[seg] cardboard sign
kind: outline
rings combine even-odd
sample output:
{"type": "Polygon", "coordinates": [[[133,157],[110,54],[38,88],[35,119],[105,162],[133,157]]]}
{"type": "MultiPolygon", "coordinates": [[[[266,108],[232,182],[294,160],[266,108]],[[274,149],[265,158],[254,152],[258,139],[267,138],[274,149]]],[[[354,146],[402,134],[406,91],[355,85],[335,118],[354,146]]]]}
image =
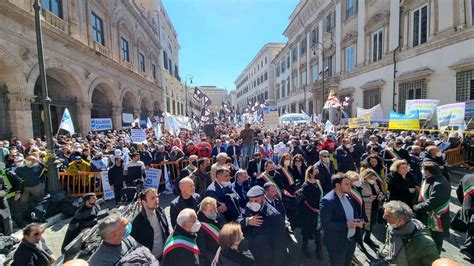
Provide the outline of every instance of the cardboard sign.
{"type": "Polygon", "coordinates": [[[366,117],[356,118],[349,118],[348,122],[349,128],[353,128],[368,127],[370,126],[370,116],[364,116],[366,117]]]}
{"type": "Polygon", "coordinates": [[[389,129],[410,130],[416,130],[420,129],[420,126],[419,117],[418,113],[414,113],[406,115],[391,111],[389,114],[389,129]]]}
{"type": "Polygon", "coordinates": [[[103,196],[104,200],[108,200],[113,199],[115,198],[115,194],[113,190],[112,192],[109,182],[108,173],[107,171],[103,171],[102,173],[101,171],[102,186],[104,195],[103,193],[103,196]]]}
{"type": "Polygon", "coordinates": [[[271,111],[267,113],[264,113],[264,125],[269,128],[273,129],[277,127],[279,124],[279,116],[278,111],[271,111]]]}
{"type": "Polygon", "coordinates": [[[142,143],[147,141],[147,137],[146,133],[144,129],[131,129],[131,142],[136,143],[142,143]]]}
{"type": "Polygon", "coordinates": [[[112,121],[111,118],[92,118],[91,121],[91,131],[98,131],[109,130],[113,129],[112,121]]]}
{"type": "Polygon", "coordinates": [[[146,178],[146,182],[144,186],[144,188],[151,188],[158,189],[160,182],[162,171],[159,169],[149,168],[145,170],[146,178]]]}

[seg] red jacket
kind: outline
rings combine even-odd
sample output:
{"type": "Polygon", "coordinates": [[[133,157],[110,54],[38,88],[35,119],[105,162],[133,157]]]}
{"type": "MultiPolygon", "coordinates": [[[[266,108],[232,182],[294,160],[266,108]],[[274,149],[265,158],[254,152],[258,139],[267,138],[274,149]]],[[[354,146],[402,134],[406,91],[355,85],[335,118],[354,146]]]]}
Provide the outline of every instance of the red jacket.
{"type": "Polygon", "coordinates": [[[212,148],[210,144],[205,142],[204,142],[198,145],[198,158],[201,158],[205,157],[210,158],[212,157],[212,148]],[[207,149],[203,149],[204,145],[207,149]]]}

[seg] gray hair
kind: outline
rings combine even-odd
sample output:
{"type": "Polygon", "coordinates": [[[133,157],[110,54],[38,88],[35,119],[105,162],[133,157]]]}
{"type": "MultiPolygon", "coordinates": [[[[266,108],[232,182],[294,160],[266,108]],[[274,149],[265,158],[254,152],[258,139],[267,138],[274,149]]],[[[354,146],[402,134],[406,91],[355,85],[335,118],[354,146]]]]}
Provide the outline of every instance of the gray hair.
{"type": "Polygon", "coordinates": [[[240,169],[236,172],[235,177],[236,179],[240,177],[241,175],[246,174],[247,174],[247,171],[244,169],[240,169]]]}
{"type": "Polygon", "coordinates": [[[178,214],[177,221],[176,221],[178,225],[182,227],[184,223],[185,223],[189,222],[192,218],[192,214],[196,215],[195,211],[194,210],[189,208],[185,208],[178,214]]]}
{"type": "Polygon", "coordinates": [[[320,157],[323,153],[324,154],[329,155],[329,151],[325,150],[321,150],[319,154],[320,157]]]}
{"type": "Polygon", "coordinates": [[[227,159],[228,156],[227,153],[221,152],[222,153],[218,153],[216,157],[216,160],[219,161],[223,159],[227,159]]]}
{"type": "Polygon", "coordinates": [[[216,176],[222,174],[226,172],[230,173],[230,170],[228,168],[224,167],[218,167],[216,171],[216,176]]]}
{"type": "Polygon", "coordinates": [[[119,223],[122,216],[119,212],[113,212],[108,216],[102,220],[102,221],[98,226],[98,233],[99,235],[102,239],[106,239],[110,233],[119,230],[119,223]]]}
{"type": "Polygon", "coordinates": [[[413,213],[410,207],[405,203],[401,201],[392,201],[385,203],[382,207],[389,212],[396,218],[402,219],[406,222],[412,221],[411,220],[413,216],[413,213]]]}

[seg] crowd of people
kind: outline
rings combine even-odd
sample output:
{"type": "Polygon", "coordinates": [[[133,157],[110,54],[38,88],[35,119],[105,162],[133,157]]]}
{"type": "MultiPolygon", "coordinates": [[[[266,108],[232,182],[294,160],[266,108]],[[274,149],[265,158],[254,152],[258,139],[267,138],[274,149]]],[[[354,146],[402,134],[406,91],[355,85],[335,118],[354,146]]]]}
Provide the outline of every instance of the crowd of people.
{"type": "MultiPolygon", "coordinates": [[[[368,247],[379,255],[373,265],[430,265],[439,258],[450,229],[449,207],[451,191],[449,167],[445,161],[444,151],[470,142],[470,135],[404,131],[391,131],[387,129],[350,129],[339,127],[329,132],[320,124],[312,124],[288,125],[271,129],[245,123],[243,130],[231,125],[217,125],[212,135],[183,130],[177,137],[166,133],[158,138],[150,131],[147,143],[133,144],[126,130],[80,135],[59,135],[55,144],[56,155],[61,162],[60,170],[72,175],[82,172],[108,172],[109,182],[118,204],[125,189],[136,186],[136,180],[146,181],[146,169],[167,162],[182,162],[186,165],[162,185],[159,190],[172,191],[178,196],[171,202],[168,219],[159,203],[159,191],[152,188],[143,189],[137,197],[141,212],[130,221],[119,213],[112,213],[102,220],[98,219],[99,208],[95,192],[83,195],[83,205],[71,220],[62,249],[83,230],[98,224],[98,233],[103,241],[89,260],[89,265],[111,265],[133,261],[143,264],[184,265],[292,265],[290,250],[299,245],[303,256],[321,259],[326,252],[331,265],[349,265],[358,259],[354,256],[356,247],[366,253],[368,247]],[[377,226],[387,226],[387,232],[384,245],[379,247],[373,240],[373,229],[377,226]],[[309,242],[314,240],[315,250],[310,250],[309,242]]],[[[10,141],[0,141],[0,165],[3,177],[3,188],[0,192],[3,235],[12,234],[12,219],[18,228],[23,228],[24,238],[15,254],[14,265],[48,265],[56,259],[41,240],[42,228],[31,222],[31,209],[46,192],[46,145],[41,139],[31,140],[24,144],[14,138],[10,141]]],[[[470,257],[474,256],[472,203],[474,191],[474,178],[465,178],[458,192],[465,211],[462,218],[469,226],[466,242],[459,250],[470,257]]]]}

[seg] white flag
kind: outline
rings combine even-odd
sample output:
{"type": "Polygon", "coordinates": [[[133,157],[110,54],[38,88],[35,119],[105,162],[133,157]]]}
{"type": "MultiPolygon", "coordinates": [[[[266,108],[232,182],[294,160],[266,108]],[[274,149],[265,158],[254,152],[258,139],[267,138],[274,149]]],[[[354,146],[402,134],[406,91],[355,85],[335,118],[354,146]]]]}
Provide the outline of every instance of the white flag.
{"type": "Polygon", "coordinates": [[[162,136],[162,133],[161,126],[158,122],[157,124],[154,128],[155,137],[158,141],[162,136]]]}
{"type": "Polygon", "coordinates": [[[148,129],[153,127],[153,125],[150,119],[147,117],[146,129],[147,128],[148,129]]]}
{"type": "Polygon", "coordinates": [[[61,121],[59,128],[67,131],[71,134],[75,134],[74,126],[73,123],[72,118],[67,108],[65,108],[61,121]]]}
{"type": "Polygon", "coordinates": [[[171,115],[167,113],[165,115],[165,129],[169,131],[172,134],[176,136],[178,136],[180,131],[180,128],[175,118],[171,115]]]}

